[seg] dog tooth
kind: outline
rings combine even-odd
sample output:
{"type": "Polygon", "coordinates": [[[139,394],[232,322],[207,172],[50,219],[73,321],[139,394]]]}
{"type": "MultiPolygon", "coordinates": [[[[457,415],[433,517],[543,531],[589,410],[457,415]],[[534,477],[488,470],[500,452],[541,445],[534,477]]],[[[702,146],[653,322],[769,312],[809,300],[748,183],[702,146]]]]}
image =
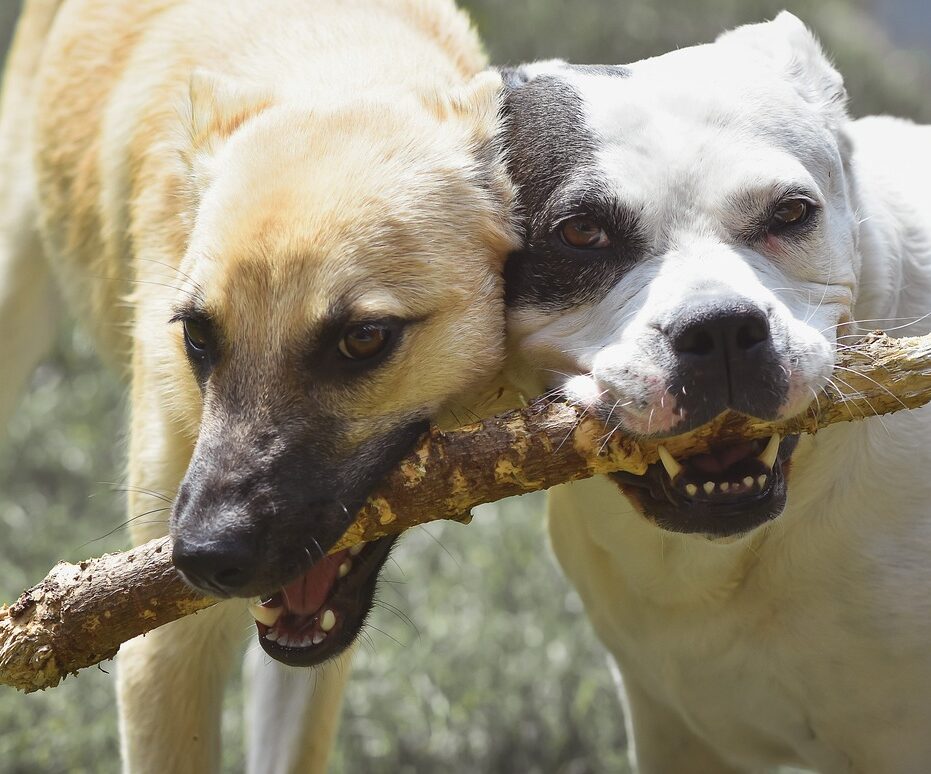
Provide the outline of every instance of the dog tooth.
{"type": "Polygon", "coordinates": [[[286,633],[280,633],[277,639],[277,644],[283,647],[290,647],[290,636],[286,633]]]}
{"type": "Polygon", "coordinates": [[[772,435],[764,451],[758,456],[758,460],[764,464],[768,469],[772,470],[776,460],[781,440],[781,436],[777,433],[772,435]]]}
{"type": "Polygon", "coordinates": [[[730,484],[727,482],[723,482],[719,485],[722,492],[726,492],[730,489],[730,484]]]}
{"type": "Polygon", "coordinates": [[[265,638],[273,642],[277,642],[279,638],[279,633],[277,629],[271,629],[266,633],[265,638]]]}
{"type": "Polygon", "coordinates": [[[687,484],[685,488],[688,495],[691,496],[695,496],[698,491],[698,487],[694,484],[687,484]]]}
{"type": "Polygon", "coordinates": [[[753,486],[754,481],[752,477],[748,476],[743,479],[743,484],[747,487],[749,488],[753,486]]]}
{"type": "Polygon", "coordinates": [[[277,607],[273,608],[263,607],[259,605],[251,604],[249,608],[250,613],[256,621],[270,627],[275,625],[281,614],[283,609],[282,607],[277,607]]]}
{"type": "Polygon", "coordinates": [[[364,543],[359,543],[350,547],[349,551],[351,556],[357,556],[363,549],[365,545],[364,543]]]}
{"type": "Polygon", "coordinates": [[[765,475],[761,475],[757,478],[757,482],[762,490],[763,486],[764,487],[767,481],[767,476],[765,475]]]}
{"type": "Polygon", "coordinates": [[[657,449],[659,457],[670,479],[674,479],[681,472],[683,468],[674,458],[662,444],[657,449]]]}
{"type": "Polygon", "coordinates": [[[320,620],[320,628],[325,632],[329,632],[335,626],[336,618],[332,610],[328,609],[324,611],[320,620]]]}
{"type": "Polygon", "coordinates": [[[349,572],[351,568],[351,560],[346,560],[339,566],[338,573],[340,578],[345,577],[349,572]]]}
{"type": "Polygon", "coordinates": [[[708,481],[703,486],[705,493],[709,495],[714,491],[715,486],[714,482],[708,481]]]}
{"type": "Polygon", "coordinates": [[[324,641],[326,637],[326,634],[322,632],[317,632],[313,635],[312,642],[313,645],[318,645],[324,641]]]}
{"type": "Polygon", "coordinates": [[[310,635],[305,635],[302,639],[300,645],[302,648],[306,648],[312,646],[312,639],[310,635]]]}

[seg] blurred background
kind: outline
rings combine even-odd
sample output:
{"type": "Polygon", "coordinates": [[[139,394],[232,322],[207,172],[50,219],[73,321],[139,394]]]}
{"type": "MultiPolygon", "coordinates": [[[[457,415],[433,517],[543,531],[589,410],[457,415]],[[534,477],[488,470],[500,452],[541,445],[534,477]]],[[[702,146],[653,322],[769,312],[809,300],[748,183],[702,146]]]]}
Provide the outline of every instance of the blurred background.
{"type": "MultiPolygon", "coordinates": [[[[543,496],[537,495],[482,508],[471,526],[437,525],[408,534],[389,566],[372,624],[360,652],[346,702],[332,772],[561,772],[626,772],[624,726],[604,655],[582,615],[580,602],[562,580],[547,549],[542,522],[543,496]]],[[[846,78],[855,115],[886,111],[931,123],[931,2],[916,0],[473,0],[466,2],[496,64],[559,56],[579,62],[627,62],[712,38],[725,27],[768,18],[787,6],[817,31],[846,78]]],[[[9,600],[42,577],[57,559],[73,561],[125,547],[123,494],[125,397],[123,387],[101,369],[87,340],[70,325],[63,325],[54,357],[39,368],[0,448],[0,600],[9,600]]],[[[0,772],[117,772],[118,745],[110,663],[45,694],[24,696],[0,687],[0,772]]],[[[231,684],[225,708],[226,771],[242,770],[240,682],[231,684]]],[[[17,0],[0,0],[0,43],[4,51],[18,12],[17,0]]],[[[249,646],[251,623],[243,620],[243,647],[249,646]]]]}

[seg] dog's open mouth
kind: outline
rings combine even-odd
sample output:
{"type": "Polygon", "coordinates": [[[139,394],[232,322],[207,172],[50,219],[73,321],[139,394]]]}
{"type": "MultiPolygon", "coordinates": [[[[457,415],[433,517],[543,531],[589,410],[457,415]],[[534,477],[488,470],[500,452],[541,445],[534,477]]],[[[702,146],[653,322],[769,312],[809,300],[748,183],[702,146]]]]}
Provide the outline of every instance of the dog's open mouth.
{"type": "Polygon", "coordinates": [[[701,533],[716,536],[732,536],[749,531],[777,517],[785,508],[790,458],[798,443],[798,436],[781,437],[776,434],[769,439],[738,442],[711,448],[708,453],[676,460],[664,447],[660,447],[661,461],[650,466],[645,474],[615,473],[610,476],[646,516],[664,529],[678,532],[701,533]]]}
{"type": "Polygon", "coordinates": [[[293,666],[313,666],[337,655],[350,645],[362,627],[370,608],[379,573],[395,539],[385,538],[369,543],[357,545],[326,557],[312,566],[308,571],[267,598],[254,601],[250,608],[258,630],[259,642],[268,655],[283,663],[293,666]]]}

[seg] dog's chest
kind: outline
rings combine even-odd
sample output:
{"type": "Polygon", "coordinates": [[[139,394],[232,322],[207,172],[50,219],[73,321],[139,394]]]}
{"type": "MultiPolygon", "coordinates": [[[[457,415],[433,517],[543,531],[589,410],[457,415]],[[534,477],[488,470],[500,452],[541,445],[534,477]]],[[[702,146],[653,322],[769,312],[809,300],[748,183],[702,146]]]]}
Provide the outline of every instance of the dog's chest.
{"type": "MultiPolygon", "coordinates": [[[[674,710],[701,739],[748,769],[795,762],[824,771],[848,771],[851,762],[887,761],[892,741],[877,741],[877,728],[888,728],[893,736],[920,738],[919,723],[931,721],[925,690],[931,690],[931,658],[922,655],[921,641],[931,633],[915,616],[917,598],[899,582],[912,572],[889,575],[873,557],[856,556],[840,539],[831,544],[812,532],[807,550],[786,555],[785,569],[747,581],[747,574],[685,561],[670,544],[658,553],[640,541],[636,517],[620,516],[618,497],[610,484],[596,482],[554,493],[550,527],[557,556],[579,592],[600,638],[617,659],[627,680],[637,680],[643,691],[674,710]],[[621,559],[605,550],[604,546],[625,546],[621,559]]],[[[901,562],[917,565],[918,555],[902,548],[907,541],[916,546],[927,542],[908,528],[887,549],[901,562]]],[[[847,509],[840,523],[849,530],[860,516],[847,509]]],[[[916,512],[916,524],[927,520],[916,512]]]]}

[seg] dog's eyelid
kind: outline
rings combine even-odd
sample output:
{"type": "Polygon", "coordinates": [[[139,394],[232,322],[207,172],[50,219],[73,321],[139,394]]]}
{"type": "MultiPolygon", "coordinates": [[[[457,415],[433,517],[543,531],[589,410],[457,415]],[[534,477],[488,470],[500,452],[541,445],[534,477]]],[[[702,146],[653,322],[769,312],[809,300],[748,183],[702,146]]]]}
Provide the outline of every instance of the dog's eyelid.
{"type": "Polygon", "coordinates": [[[185,306],[176,307],[172,315],[167,322],[170,325],[187,322],[192,322],[206,326],[213,327],[214,324],[212,315],[204,309],[197,307],[185,305],[185,306]]]}

